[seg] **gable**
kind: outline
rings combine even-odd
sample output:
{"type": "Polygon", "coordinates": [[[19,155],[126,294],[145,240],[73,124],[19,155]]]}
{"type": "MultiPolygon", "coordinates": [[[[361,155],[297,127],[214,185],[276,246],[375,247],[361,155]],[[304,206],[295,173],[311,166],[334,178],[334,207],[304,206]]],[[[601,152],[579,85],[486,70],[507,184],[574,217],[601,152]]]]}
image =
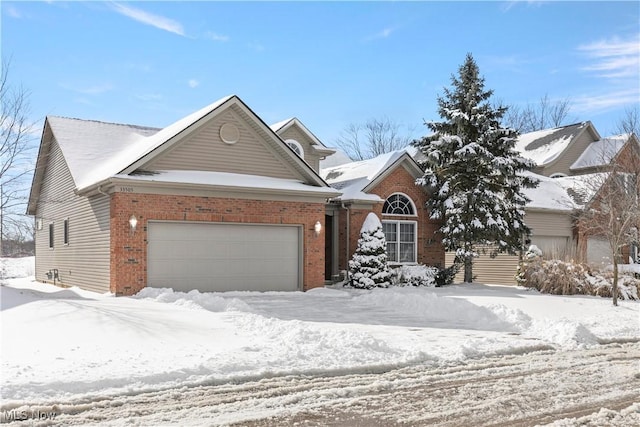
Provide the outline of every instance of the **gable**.
{"type": "Polygon", "coordinates": [[[138,168],[142,170],[185,170],[236,173],[241,174],[249,172],[253,175],[289,179],[301,179],[300,174],[291,167],[273,147],[253,129],[249,125],[234,109],[230,108],[210,119],[196,130],[175,143],[172,147],[138,168]],[[225,132],[230,132],[229,139],[225,142],[225,132]],[[237,129],[237,142],[233,133],[237,129]]]}
{"type": "Polygon", "coordinates": [[[291,139],[296,140],[302,147],[306,156],[307,154],[311,152],[311,147],[315,144],[305,133],[301,131],[299,127],[295,123],[289,127],[282,132],[278,132],[279,136],[284,140],[291,139]]]}

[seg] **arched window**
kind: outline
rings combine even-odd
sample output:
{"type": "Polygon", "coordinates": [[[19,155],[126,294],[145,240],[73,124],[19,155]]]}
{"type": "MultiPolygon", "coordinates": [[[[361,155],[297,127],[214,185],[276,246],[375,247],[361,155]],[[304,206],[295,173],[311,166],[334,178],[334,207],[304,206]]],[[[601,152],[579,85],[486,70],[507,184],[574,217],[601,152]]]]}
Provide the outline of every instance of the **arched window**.
{"type": "Polygon", "coordinates": [[[566,177],[567,175],[563,173],[552,173],[554,174],[550,175],[550,178],[555,178],[566,177]]]}
{"type": "Polygon", "coordinates": [[[302,147],[299,142],[293,139],[289,139],[285,140],[285,142],[289,147],[293,149],[293,150],[299,157],[304,158],[304,151],[302,147]]]}
{"type": "MultiPolygon", "coordinates": [[[[382,219],[382,223],[386,241],[386,250],[389,262],[393,264],[411,264],[416,263],[417,257],[417,222],[415,221],[382,219]]],[[[382,210],[383,215],[416,216],[416,209],[412,200],[404,194],[400,193],[394,193],[385,202],[382,210]]]]}
{"type": "Polygon", "coordinates": [[[395,193],[388,198],[385,202],[383,208],[382,213],[386,215],[395,215],[416,216],[416,211],[415,206],[412,200],[407,196],[401,193],[395,193]]]}

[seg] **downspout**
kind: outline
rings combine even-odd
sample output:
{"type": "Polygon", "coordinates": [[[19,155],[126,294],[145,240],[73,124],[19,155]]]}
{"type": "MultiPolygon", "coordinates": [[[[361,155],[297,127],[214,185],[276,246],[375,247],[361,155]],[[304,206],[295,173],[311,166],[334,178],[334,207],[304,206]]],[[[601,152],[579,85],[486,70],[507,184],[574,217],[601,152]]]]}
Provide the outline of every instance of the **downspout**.
{"type": "Polygon", "coordinates": [[[348,284],[350,281],[349,263],[350,245],[350,208],[343,202],[341,202],[341,207],[347,211],[346,220],[346,256],[346,280],[348,284]]]}

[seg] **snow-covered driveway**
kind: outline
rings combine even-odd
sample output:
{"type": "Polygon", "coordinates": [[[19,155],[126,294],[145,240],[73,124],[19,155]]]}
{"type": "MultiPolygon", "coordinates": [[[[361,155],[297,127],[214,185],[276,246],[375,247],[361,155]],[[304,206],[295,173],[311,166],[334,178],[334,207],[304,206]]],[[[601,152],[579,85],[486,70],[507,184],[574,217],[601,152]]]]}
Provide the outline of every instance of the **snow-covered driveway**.
{"type": "MultiPolygon", "coordinates": [[[[521,288],[479,285],[463,285],[440,288],[398,288],[367,291],[323,288],[304,293],[265,293],[243,292],[219,294],[184,293],[148,288],[135,297],[120,298],[75,289],[63,289],[34,282],[29,278],[10,278],[4,265],[5,277],[0,288],[2,330],[0,411],[14,411],[21,408],[52,407],[89,414],[110,402],[140,402],[145,399],[172,399],[187,409],[202,386],[216,392],[229,389],[228,399],[239,402],[252,397],[241,394],[242,387],[254,388],[273,380],[276,394],[288,397],[270,404],[286,412],[260,412],[260,417],[273,414],[287,416],[287,400],[323,403],[316,393],[326,393],[331,401],[352,386],[350,378],[371,383],[365,391],[390,382],[384,376],[416,372],[417,386],[430,384],[430,378],[467,366],[487,377],[500,374],[501,360],[520,360],[518,371],[530,364],[541,368],[558,358],[587,379],[581,351],[599,352],[603,344],[623,345],[638,370],[638,341],[640,337],[640,303],[624,301],[616,309],[608,299],[581,296],[565,297],[545,295],[521,288]],[[550,354],[546,361],[526,361],[530,354],[550,354]],[[310,398],[295,393],[298,387],[310,390],[310,398]],[[326,389],[314,387],[326,380],[326,389]]],[[[609,378],[595,376],[588,380],[593,394],[605,396],[609,378]]],[[[252,419],[253,409],[228,406],[238,421],[252,419]]],[[[552,382],[554,370],[547,372],[550,394],[563,392],[564,382],[552,382]]],[[[637,379],[625,373],[631,368],[622,366],[616,375],[638,389],[637,379]]],[[[204,424],[224,422],[229,414],[213,412],[204,424]]],[[[626,399],[625,389],[619,388],[619,394],[608,394],[613,399],[626,399]]],[[[132,417],[139,409],[132,409],[131,414],[111,412],[109,416],[132,417]]],[[[185,424],[165,413],[166,424],[185,424]]],[[[617,361],[630,357],[616,354],[605,356],[617,361]]],[[[159,418],[146,420],[152,425],[163,420],[159,418]]],[[[200,415],[186,423],[198,424],[200,415]]],[[[606,364],[599,365],[606,375],[606,364]]]]}

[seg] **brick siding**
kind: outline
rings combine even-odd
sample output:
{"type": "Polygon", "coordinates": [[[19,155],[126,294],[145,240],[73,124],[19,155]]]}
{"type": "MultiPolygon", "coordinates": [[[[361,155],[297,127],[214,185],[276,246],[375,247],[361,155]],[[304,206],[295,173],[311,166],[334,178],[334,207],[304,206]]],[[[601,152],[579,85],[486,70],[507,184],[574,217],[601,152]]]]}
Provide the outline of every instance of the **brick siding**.
{"type": "Polygon", "coordinates": [[[445,260],[445,252],[441,242],[443,238],[435,233],[440,227],[440,223],[429,218],[428,212],[425,206],[428,196],[421,187],[417,186],[413,177],[404,167],[400,166],[393,171],[381,182],[372,189],[369,193],[378,195],[381,199],[385,200],[394,193],[402,193],[411,198],[417,208],[417,216],[388,216],[382,215],[383,203],[374,204],[371,209],[350,209],[349,244],[349,255],[346,254],[346,220],[347,215],[345,210],[341,210],[340,217],[339,243],[340,247],[339,270],[347,270],[347,261],[356,250],[361,228],[369,212],[374,212],[382,220],[387,219],[417,221],[417,262],[423,264],[443,267],[445,260]]]}
{"type": "Polygon", "coordinates": [[[324,235],[316,236],[314,230],[315,223],[320,220],[324,231],[325,208],[324,203],[312,203],[251,200],[189,196],[175,196],[144,194],[114,193],[111,198],[111,213],[110,222],[111,230],[110,265],[111,269],[110,290],[117,295],[133,295],[147,285],[147,221],[152,220],[183,221],[229,223],[276,224],[294,224],[303,226],[303,289],[306,290],[324,285],[324,235]],[[130,228],[129,219],[132,214],[136,215],[138,221],[135,233],[130,228]]]}

